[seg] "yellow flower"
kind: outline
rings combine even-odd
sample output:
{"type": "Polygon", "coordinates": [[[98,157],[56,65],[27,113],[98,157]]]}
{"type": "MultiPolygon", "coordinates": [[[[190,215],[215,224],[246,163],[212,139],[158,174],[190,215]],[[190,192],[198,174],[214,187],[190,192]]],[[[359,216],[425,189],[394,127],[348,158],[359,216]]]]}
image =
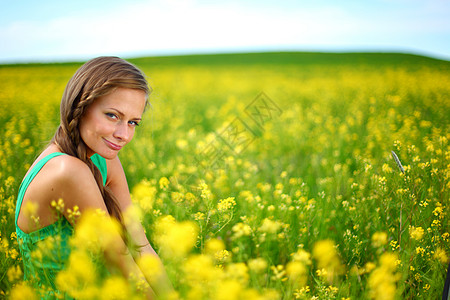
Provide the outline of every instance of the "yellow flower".
{"type": "Polygon", "coordinates": [[[166,190],[170,183],[170,181],[165,177],[161,177],[159,181],[159,185],[161,190],[166,190]]]}
{"type": "Polygon", "coordinates": [[[182,139],[177,139],[176,142],[176,146],[181,150],[187,149],[185,148],[188,146],[188,142],[186,140],[182,139]]]}
{"type": "Polygon", "coordinates": [[[383,246],[387,244],[387,234],[384,232],[375,232],[372,236],[372,245],[377,248],[383,246]]]}
{"type": "Polygon", "coordinates": [[[83,212],[76,226],[75,233],[70,240],[70,244],[80,249],[85,249],[94,252],[99,252],[103,250],[113,251],[117,249],[122,239],[121,234],[121,226],[117,220],[102,213],[104,212],[88,210],[83,212]]]}
{"type": "Polygon", "coordinates": [[[225,271],[225,276],[227,279],[231,279],[235,280],[241,284],[241,285],[246,286],[248,282],[249,278],[248,269],[247,265],[244,263],[231,263],[226,266],[225,271]]]}
{"type": "Polygon", "coordinates": [[[204,220],[205,216],[206,215],[202,212],[198,212],[194,214],[194,219],[197,221],[204,220]]]}
{"type": "Polygon", "coordinates": [[[132,294],[129,286],[127,281],[123,277],[115,276],[111,276],[106,279],[102,286],[100,294],[102,299],[106,300],[108,299],[127,300],[131,298],[132,294]]]}
{"type": "Polygon", "coordinates": [[[271,271],[272,269],[273,273],[272,279],[275,280],[280,280],[284,281],[285,279],[286,271],[284,266],[282,265],[278,265],[276,266],[271,266],[271,271]]]}
{"type": "Polygon", "coordinates": [[[157,191],[156,187],[152,185],[149,181],[144,179],[139,183],[137,185],[133,187],[131,195],[133,202],[137,203],[144,211],[148,211],[148,210],[152,209],[155,198],[157,191]]]}
{"type": "Polygon", "coordinates": [[[420,254],[422,256],[424,255],[425,251],[426,250],[421,247],[416,247],[416,254],[420,254]]]}
{"type": "Polygon", "coordinates": [[[267,268],[268,265],[266,260],[262,258],[257,258],[253,259],[250,259],[248,262],[248,266],[250,270],[256,273],[260,273],[264,272],[267,268]]]}
{"type": "Polygon", "coordinates": [[[8,269],[7,274],[8,279],[11,283],[21,278],[23,274],[21,269],[19,265],[14,265],[16,266],[12,266],[8,269]]]}
{"type": "Polygon", "coordinates": [[[323,241],[316,242],[313,249],[313,257],[317,260],[319,269],[324,269],[327,274],[327,282],[333,282],[336,276],[341,274],[343,271],[343,267],[341,264],[333,241],[329,240],[321,240],[323,241]]]}
{"type": "Polygon", "coordinates": [[[364,271],[367,273],[373,272],[371,271],[376,268],[377,264],[376,266],[373,262],[368,261],[370,262],[367,262],[364,266],[364,271]]]}
{"type": "Polygon", "coordinates": [[[123,212],[123,220],[124,224],[131,235],[134,232],[138,232],[141,228],[142,216],[143,214],[141,209],[136,205],[131,204],[133,205],[129,205],[127,209],[123,212]]]}
{"type": "Polygon", "coordinates": [[[310,265],[311,263],[311,254],[304,250],[304,249],[300,249],[296,252],[292,254],[292,260],[301,262],[306,265],[310,265]]]}
{"type": "Polygon", "coordinates": [[[225,250],[225,246],[223,241],[218,239],[214,239],[216,238],[206,241],[205,246],[205,254],[212,255],[212,256],[216,255],[219,251],[225,250]]]}
{"type": "Polygon", "coordinates": [[[163,268],[159,260],[156,256],[148,254],[145,254],[138,259],[138,264],[148,282],[153,286],[157,284],[163,273],[163,268]]]}
{"type": "Polygon", "coordinates": [[[207,201],[211,200],[213,196],[207,184],[202,180],[199,184],[198,188],[201,192],[201,198],[207,201]]]}
{"type": "Polygon", "coordinates": [[[295,299],[304,299],[310,291],[310,287],[309,286],[305,286],[298,289],[297,288],[294,292],[295,299]]]}
{"type": "Polygon", "coordinates": [[[63,199],[59,198],[61,199],[58,199],[58,201],[52,200],[51,202],[51,206],[58,212],[62,214],[64,211],[64,207],[65,205],[63,199]]]}
{"type": "Polygon", "coordinates": [[[68,215],[68,219],[72,222],[75,222],[81,215],[81,211],[80,213],[79,208],[76,204],[73,208],[73,209],[68,208],[67,211],[68,215]]]}
{"type": "Polygon", "coordinates": [[[444,249],[438,248],[435,252],[433,257],[439,261],[443,264],[445,265],[448,264],[449,259],[444,249]]]}
{"type": "Polygon", "coordinates": [[[262,223],[258,230],[261,232],[270,233],[275,234],[281,227],[282,223],[279,221],[273,221],[267,218],[265,218],[262,222],[262,223]]]}
{"type": "Polygon", "coordinates": [[[192,285],[208,283],[213,283],[213,281],[219,279],[221,270],[214,267],[212,259],[210,256],[199,254],[201,255],[190,255],[187,259],[183,264],[182,268],[184,272],[188,285],[192,285]]]}
{"type": "Polygon", "coordinates": [[[248,225],[241,222],[240,222],[236,224],[232,227],[233,234],[234,233],[232,237],[233,239],[237,239],[243,236],[250,236],[252,232],[251,227],[248,225]]]}
{"type": "Polygon", "coordinates": [[[59,272],[56,278],[56,284],[59,290],[66,293],[75,298],[87,298],[91,297],[94,298],[98,293],[96,285],[97,275],[94,265],[90,256],[85,251],[79,250],[75,250],[71,252],[67,268],[59,272]]]}
{"type": "Polygon", "coordinates": [[[171,198],[174,203],[181,203],[184,199],[184,195],[182,193],[178,192],[177,193],[176,191],[171,193],[171,198]]]}
{"type": "Polygon", "coordinates": [[[224,212],[230,210],[236,205],[235,198],[233,197],[228,197],[228,198],[220,200],[217,206],[218,211],[220,212],[224,212]]]}
{"type": "Polygon", "coordinates": [[[30,287],[24,282],[21,283],[17,285],[15,285],[11,291],[9,299],[14,300],[25,300],[23,299],[30,300],[37,300],[38,298],[34,290],[30,287]]]}
{"type": "Polygon", "coordinates": [[[370,290],[369,296],[373,299],[380,300],[388,300],[395,299],[396,293],[396,283],[400,278],[400,274],[396,273],[397,263],[397,255],[393,253],[385,252],[380,258],[380,266],[371,273],[369,277],[368,283],[370,290]]]}
{"type": "Polygon", "coordinates": [[[230,279],[232,280],[228,279],[227,280],[221,281],[217,284],[217,286],[214,299],[219,300],[236,300],[243,299],[240,295],[242,294],[243,288],[240,283],[236,280],[230,279]]]}
{"type": "Polygon", "coordinates": [[[231,257],[231,253],[229,251],[225,250],[218,250],[214,255],[215,260],[220,263],[222,263],[228,261],[231,257]]]}
{"type": "Polygon", "coordinates": [[[194,223],[190,221],[179,222],[175,222],[172,217],[166,216],[157,220],[155,226],[155,241],[161,248],[161,254],[169,258],[180,258],[186,255],[190,251],[197,241],[198,230],[198,226],[194,223]]]}
{"type": "Polygon", "coordinates": [[[299,261],[292,261],[287,264],[286,268],[286,272],[291,280],[293,282],[294,282],[295,286],[302,286],[306,285],[307,279],[307,269],[303,263],[299,261]]]}
{"type": "Polygon", "coordinates": [[[28,218],[30,218],[36,216],[39,205],[38,203],[30,201],[27,201],[24,207],[24,215],[28,218]]]}
{"type": "Polygon", "coordinates": [[[411,239],[412,238],[416,240],[421,240],[423,237],[424,233],[424,229],[422,227],[418,227],[410,226],[409,231],[411,239]]]}

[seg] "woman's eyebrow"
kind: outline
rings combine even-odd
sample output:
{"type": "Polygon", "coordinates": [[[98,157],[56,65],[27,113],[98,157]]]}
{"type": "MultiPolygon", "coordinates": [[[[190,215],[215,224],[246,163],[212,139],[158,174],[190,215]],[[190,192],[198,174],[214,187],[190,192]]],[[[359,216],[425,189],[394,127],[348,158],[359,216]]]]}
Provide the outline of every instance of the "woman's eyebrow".
{"type": "MultiPolygon", "coordinates": [[[[116,112],[122,117],[124,116],[124,112],[123,114],[120,110],[118,110],[115,108],[109,108],[110,110],[114,110],[116,112]]],[[[139,120],[140,122],[141,118],[142,117],[135,117],[131,119],[134,120],[139,120]]]]}

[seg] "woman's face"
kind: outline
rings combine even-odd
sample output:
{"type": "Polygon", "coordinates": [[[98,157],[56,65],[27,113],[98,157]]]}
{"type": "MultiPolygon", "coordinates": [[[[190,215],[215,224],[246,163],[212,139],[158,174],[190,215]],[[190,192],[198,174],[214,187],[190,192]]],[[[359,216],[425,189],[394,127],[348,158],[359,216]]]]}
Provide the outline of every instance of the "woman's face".
{"type": "Polygon", "coordinates": [[[118,88],[110,93],[97,99],[88,107],[79,124],[80,136],[87,146],[87,153],[89,157],[96,153],[107,159],[111,159],[115,157],[121,148],[131,141],[135,131],[135,128],[141,120],[146,101],[146,93],[141,90],[125,88],[118,88]]]}

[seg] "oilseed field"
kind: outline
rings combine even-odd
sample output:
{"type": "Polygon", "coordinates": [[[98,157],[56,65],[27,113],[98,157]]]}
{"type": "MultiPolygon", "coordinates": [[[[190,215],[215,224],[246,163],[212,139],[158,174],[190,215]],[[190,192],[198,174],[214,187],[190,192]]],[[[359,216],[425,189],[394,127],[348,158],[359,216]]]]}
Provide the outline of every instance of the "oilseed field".
{"type": "MultiPolygon", "coordinates": [[[[390,53],[314,53],[284,52],[148,57],[129,60],[145,72],[152,90],[147,109],[133,139],[119,154],[128,181],[134,208],[124,213],[124,220],[141,220],[150,242],[161,258],[174,289],[162,298],[172,299],[440,299],[450,259],[449,199],[450,181],[450,62],[417,55],[390,53]]],[[[32,289],[23,279],[23,268],[15,228],[14,218],[18,188],[27,170],[52,137],[59,123],[59,104],[66,84],[82,62],[66,63],[0,65],[0,298],[37,299],[42,291],[32,289]]],[[[121,277],[117,271],[104,272],[102,251],[114,242],[107,236],[118,227],[113,221],[95,214],[80,213],[77,207],[66,207],[63,199],[55,199],[51,204],[56,215],[65,211],[78,220],[70,244],[72,251],[66,266],[55,278],[58,289],[67,296],[79,299],[142,299],[139,282],[121,277]]],[[[163,272],[152,257],[144,257],[137,262],[156,286],[163,272]]],[[[58,237],[40,241],[32,255],[37,258],[54,255],[58,237]]],[[[31,219],[36,212],[36,206],[22,208],[31,219]]]]}

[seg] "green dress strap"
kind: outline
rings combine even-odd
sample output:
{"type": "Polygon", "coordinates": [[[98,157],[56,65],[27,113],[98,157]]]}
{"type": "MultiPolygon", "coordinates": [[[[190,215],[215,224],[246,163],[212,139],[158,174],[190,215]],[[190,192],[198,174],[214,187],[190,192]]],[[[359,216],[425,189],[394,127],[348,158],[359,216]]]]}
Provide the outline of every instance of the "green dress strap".
{"type": "Polygon", "coordinates": [[[103,185],[106,185],[107,177],[107,170],[106,159],[96,153],[95,154],[91,156],[91,160],[97,167],[99,169],[102,176],[103,181],[103,185]]]}

